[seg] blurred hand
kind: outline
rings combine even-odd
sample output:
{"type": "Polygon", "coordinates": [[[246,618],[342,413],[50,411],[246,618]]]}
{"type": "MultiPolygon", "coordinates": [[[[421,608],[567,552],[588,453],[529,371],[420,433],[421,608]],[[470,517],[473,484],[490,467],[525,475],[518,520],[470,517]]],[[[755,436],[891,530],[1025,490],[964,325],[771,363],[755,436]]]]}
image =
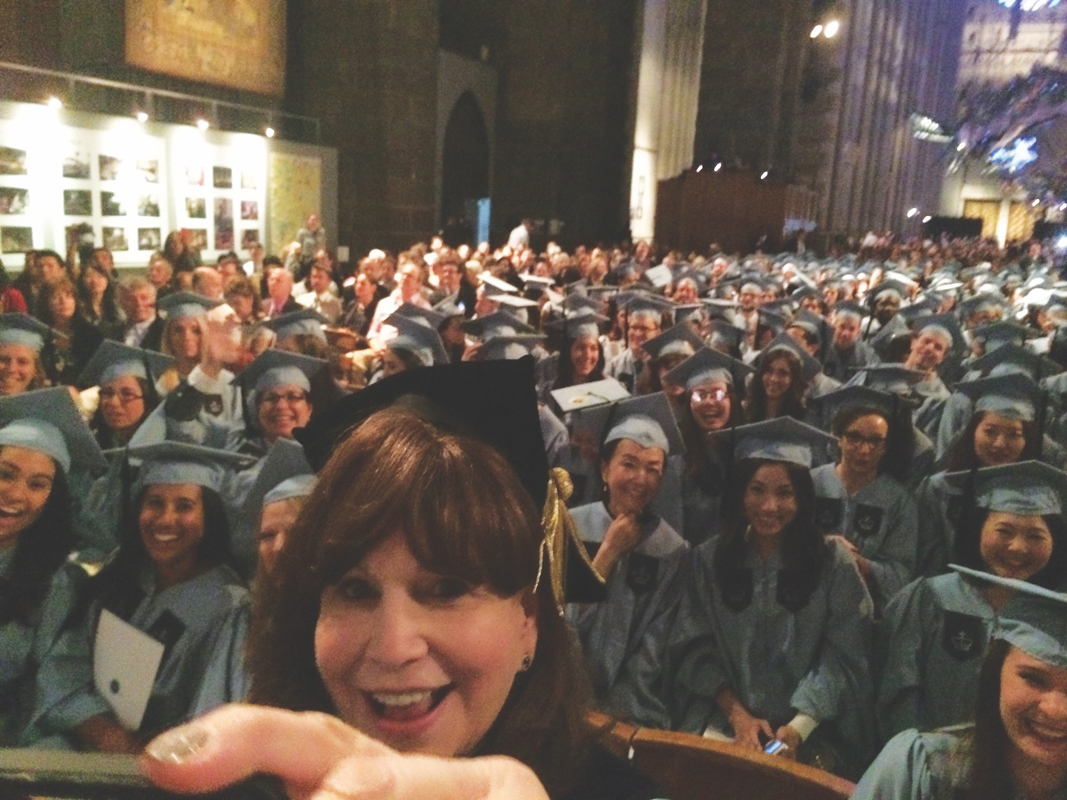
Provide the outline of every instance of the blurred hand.
{"type": "Polygon", "coordinates": [[[203,793],[216,790],[262,772],[280,777],[289,796],[295,800],[341,796],[347,800],[471,800],[547,800],[547,795],[531,769],[508,757],[490,757],[449,759],[397,752],[327,714],[302,713],[245,705],[226,706],[187,725],[171,730],[149,743],[140,765],[149,779],[167,790],[183,793],[203,793]]]}

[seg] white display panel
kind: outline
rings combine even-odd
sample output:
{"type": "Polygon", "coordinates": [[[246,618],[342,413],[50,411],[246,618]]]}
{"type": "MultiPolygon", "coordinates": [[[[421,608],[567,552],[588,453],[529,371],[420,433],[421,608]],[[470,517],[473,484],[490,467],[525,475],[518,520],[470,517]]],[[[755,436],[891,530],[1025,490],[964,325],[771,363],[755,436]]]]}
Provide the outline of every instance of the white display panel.
{"type": "Polygon", "coordinates": [[[171,231],[188,228],[196,240],[205,264],[231,248],[243,256],[251,240],[266,241],[267,141],[261,136],[203,131],[191,126],[138,123],[135,119],[60,112],[43,106],[0,102],[0,255],[8,269],[22,265],[20,254],[28,249],[54,249],[64,254],[78,226],[88,225],[97,244],[111,248],[119,265],[143,265],[171,231]],[[71,124],[71,117],[85,125],[71,124]]]}

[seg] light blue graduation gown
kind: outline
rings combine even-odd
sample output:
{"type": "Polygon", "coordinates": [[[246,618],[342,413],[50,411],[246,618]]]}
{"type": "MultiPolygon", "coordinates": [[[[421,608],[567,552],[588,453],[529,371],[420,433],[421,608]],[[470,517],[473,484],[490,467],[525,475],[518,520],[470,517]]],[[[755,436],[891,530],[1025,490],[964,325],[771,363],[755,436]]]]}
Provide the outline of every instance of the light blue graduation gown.
{"type": "MultiPolygon", "coordinates": [[[[607,580],[607,599],[584,607],[569,606],[568,616],[578,634],[600,707],[609,713],[639,724],[666,728],[667,713],[660,697],[663,672],[663,649],[681,593],[680,571],[687,560],[688,545],[677,532],[653,514],[642,526],[642,538],[635,548],[619,558],[607,580]]],[[[572,513],[579,535],[593,553],[602,542],[612,519],[603,503],[598,502],[573,509],[572,513]]]]}
{"type": "MultiPolygon", "coordinates": [[[[187,581],[157,592],[152,571],[146,568],[139,579],[144,597],[126,621],[164,644],[166,648],[139,731],[147,736],[190,719],[203,682],[213,680],[208,673],[217,666],[220,641],[241,628],[230,618],[248,613],[250,597],[237,575],[229,567],[217,566],[187,581]]],[[[42,731],[49,734],[68,733],[91,717],[110,713],[110,706],[95,690],[93,678],[93,657],[96,625],[101,611],[98,603],[93,603],[86,621],[65,631],[39,670],[39,694],[33,722],[42,731]]]]}
{"type": "Polygon", "coordinates": [[[850,554],[840,543],[829,542],[820,581],[804,606],[794,611],[779,602],[778,585],[782,561],[780,551],[763,561],[752,547],[747,547],[743,567],[751,573],[751,597],[738,612],[726,605],[714,574],[716,538],[694,549],[686,588],[670,638],[667,657],[673,683],[668,699],[674,728],[699,734],[708,726],[732,734],[726,719],[714,699],[719,690],[728,686],[750,713],[776,727],[786,724],[800,711],[821,723],[817,734],[829,735],[826,728],[836,727],[838,745],[845,744],[847,758],[855,764],[865,764],[873,743],[873,703],[869,663],[874,605],[850,554]]]}
{"type": "Polygon", "coordinates": [[[851,800],[956,800],[959,791],[967,786],[971,761],[966,751],[960,753],[961,739],[952,732],[921,733],[916,730],[905,730],[891,739],[862,777],[851,796],[851,800]]]}
{"type": "Polygon", "coordinates": [[[990,640],[995,613],[974,583],[956,572],[931,578],[921,578],[908,585],[892,600],[886,609],[876,648],[876,668],[879,679],[877,711],[883,741],[908,728],[931,729],[973,720],[980,669],[990,640]]]}
{"type": "Polygon", "coordinates": [[[836,465],[828,464],[812,471],[816,497],[816,523],[825,534],[838,533],[856,545],[871,566],[871,577],[868,587],[878,609],[882,609],[893,595],[913,578],[918,520],[915,503],[903,486],[889,475],[883,474],[852,496],[848,495],[836,472],[836,465]]]}
{"type": "MultiPolygon", "coordinates": [[[[39,734],[28,722],[34,702],[39,666],[48,660],[59,636],[67,616],[76,603],[79,590],[86,575],[76,565],[64,564],[51,578],[47,592],[38,610],[27,625],[13,619],[0,628],[0,747],[26,746],[39,739],[39,734]]],[[[0,552],[0,576],[6,578],[10,573],[16,550],[12,547],[0,552]]]]}

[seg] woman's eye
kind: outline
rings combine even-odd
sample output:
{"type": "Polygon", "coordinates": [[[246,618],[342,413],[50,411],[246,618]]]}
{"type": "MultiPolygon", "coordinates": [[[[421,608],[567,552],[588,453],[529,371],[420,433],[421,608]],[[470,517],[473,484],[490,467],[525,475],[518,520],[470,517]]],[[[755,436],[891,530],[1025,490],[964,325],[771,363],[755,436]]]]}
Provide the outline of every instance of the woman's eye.
{"type": "Polygon", "coordinates": [[[431,591],[432,596],[437,599],[456,599],[465,595],[470,591],[470,587],[468,583],[458,578],[445,577],[437,580],[433,585],[431,591]]]}
{"type": "Polygon", "coordinates": [[[373,587],[365,580],[360,578],[345,578],[335,588],[336,594],[341,598],[348,601],[360,601],[371,600],[375,598],[377,594],[373,587]]]}
{"type": "Polygon", "coordinates": [[[1020,670],[1019,675],[1026,683],[1035,688],[1040,689],[1045,689],[1048,685],[1047,677],[1043,673],[1032,670],[1020,670]]]}

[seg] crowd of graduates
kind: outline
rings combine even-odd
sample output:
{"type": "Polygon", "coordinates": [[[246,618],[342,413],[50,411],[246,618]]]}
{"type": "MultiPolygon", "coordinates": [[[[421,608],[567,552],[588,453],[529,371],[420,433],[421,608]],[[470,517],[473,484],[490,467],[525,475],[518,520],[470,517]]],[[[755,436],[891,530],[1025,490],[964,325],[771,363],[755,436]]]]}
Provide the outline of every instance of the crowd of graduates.
{"type": "Polygon", "coordinates": [[[158,253],[143,272],[120,275],[106,249],[27,253],[23,272],[0,291],[0,742],[5,745],[136,752],[158,732],[248,694],[244,657],[253,588],[270,580],[316,478],[299,432],[350,394],[404,372],[464,361],[530,359],[536,376],[542,439],[550,467],[566,469],[572,518],[588,569],[572,575],[567,611],[600,709],[636,724],[726,739],[760,751],[773,741],[807,762],[857,780],[885,745],[911,733],[973,722],[982,666],[1000,614],[1018,591],[987,576],[1023,581],[1054,592],[1067,590],[1067,472],[1067,283],[1039,242],[1002,249],[989,242],[870,240],[823,255],[656,252],[649,244],[613,248],[447,247],[439,237],[395,255],[376,249],[346,270],[324,246],[317,219],[308,218],[304,246],[275,256],[225,254],[208,266],[192,253],[158,253]]]}

